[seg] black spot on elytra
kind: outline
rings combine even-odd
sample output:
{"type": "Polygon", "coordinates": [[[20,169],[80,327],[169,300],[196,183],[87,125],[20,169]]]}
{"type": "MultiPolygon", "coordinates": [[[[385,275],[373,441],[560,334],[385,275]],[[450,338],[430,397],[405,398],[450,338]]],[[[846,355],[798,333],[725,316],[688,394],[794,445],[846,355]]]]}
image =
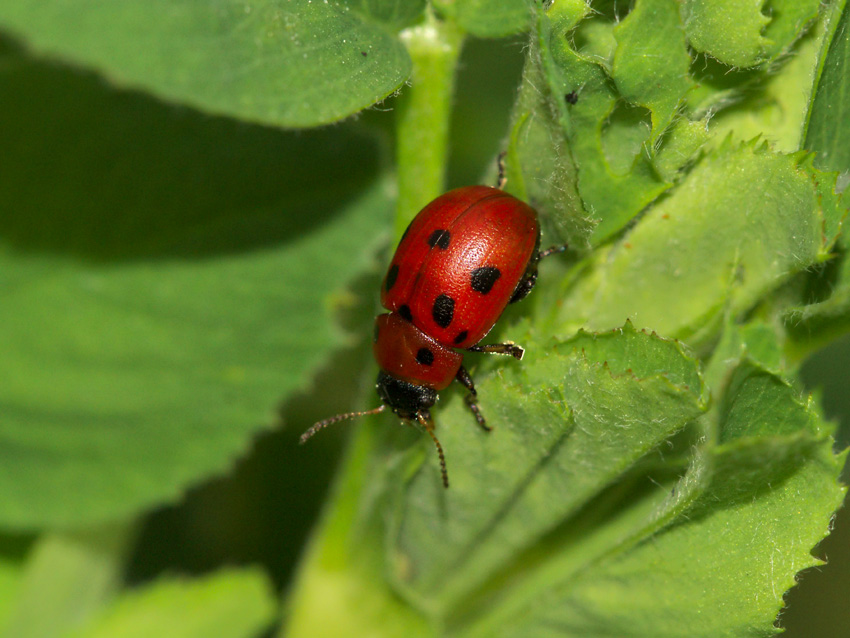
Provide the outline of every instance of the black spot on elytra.
{"type": "Polygon", "coordinates": [[[449,230],[437,229],[432,232],[427,241],[428,245],[432,247],[436,246],[443,250],[447,249],[449,245],[451,237],[449,230]]]}
{"type": "Polygon", "coordinates": [[[409,322],[412,322],[412,314],[410,309],[408,305],[404,304],[398,308],[398,313],[401,317],[409,322]]]}
{"type": "Polygon", "coordinates": [[[468,332],[469,331],[466,330],[462,331],[455,337],[454,342],[455,344],[459,344],[466,340],[468,336],[468,332]]]}
{"type": "Polygon", "coordinates": [[[416,361],[422,365],[431,366],[434,360],[434,356],[433,352],[429,349],[423,347],[418,350],[416,356],[416,361]]]}
{"type": "Polygon", "coordinates": [[[390,268],[388,272],[386,278],[386,282],[385,289],[388,293],[396,282],[399,271],[399,268],[398,264],[393,264],[390,268]]]}
{"type": "Polygon", "coordinates": [[[453,319],[453,315],[455,302],[452,298],[445,294],[441,294],[436,298],[432,308],[432,316],[435,322],[441,327],[446,328],[450,325],[453,319]]]}
{"type": "Polygon", "coordinates": [[[471,287],[476,291],[485,295],[489,293],[496,282],[501,276],[501,271],[496,267],[486,266],[474,270],[471,275],[471,287]]]}

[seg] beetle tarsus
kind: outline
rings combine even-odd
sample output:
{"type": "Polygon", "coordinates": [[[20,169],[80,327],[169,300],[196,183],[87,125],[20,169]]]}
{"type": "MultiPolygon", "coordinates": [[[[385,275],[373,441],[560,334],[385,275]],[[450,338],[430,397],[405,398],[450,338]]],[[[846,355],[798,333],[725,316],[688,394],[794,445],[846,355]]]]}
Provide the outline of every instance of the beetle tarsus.
{"type": "Polygon", "coordinates": [[[506,185],[507,181],[505,159],[507,152],[502,150],[499,155],[497,160],[498,170],[498,176],[496,188],[502,191],[506,185]]]}
{"type": "Polygon", "coordinates": [[[475,345],[466,349],[472,352],[507,355],[512,356],[518,360],[522,360],[525,350],[520,346],[510,341],[497,344],[475,345]]]}

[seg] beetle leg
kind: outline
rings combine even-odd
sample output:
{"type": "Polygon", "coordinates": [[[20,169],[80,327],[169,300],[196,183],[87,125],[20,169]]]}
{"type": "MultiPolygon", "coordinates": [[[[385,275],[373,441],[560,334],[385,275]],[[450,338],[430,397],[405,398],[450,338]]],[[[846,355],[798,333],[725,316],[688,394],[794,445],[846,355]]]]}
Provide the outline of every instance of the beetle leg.
{"type": "Polygon", "coordinates": [[[467,405],[470,409],[475,417],[480,427],[486,431],[491,431],[492,427],[488,426],[481,412],[477,402],[477,392],[472,379],[467,370],[461,365],[455,378],[469,391],[465,398],[467,405]]]}
{"type": "Polygon", "coordinates": [[[515,303],[523,299],[528,295],[535,285],[538,274],[536,261],[533,266],[530,264],[522,280],[518,283],[510,300],[509,301],[510,304],[515,303]]]}
{"type": "Polygon", "coordinates": [[[442,480],[445,488],[449,488],[449,483],[446,464],[443,449],[434,431],[434,425],[429,410],[420,410],[416,415],[416,419],[433,440],[437,451],[440,463],[442,480]]]}
{"type": "Polygon", "coordinates": [[[524,349],[513,342],[507,341],[507,342],[495,344],[475,345],[468,347],[467,350],[472,352],[509,355],[519,360],[523,359],[524,353],[524,349]]]}
{"type": "Polygon", "coordinates": [[[530,260],[525,273],[523,277],[517,285],[511,298],[508,303],[515,303],[525,298],[533,288],[536,282],[538,274],[538,265],[539,261],[553,254],[564,252],[569,248],[567,244],[552,246],[544,251],[538,251],[530,260]]]}
{"type": "Polygon", "coordinates": [[[496,188],[500,190],[503,190],[507,182],[505,161],[506,151],[502,151],[499,155],[497,160],[498,168],[498,176],[496,188]]]}
{"type": "Polygon", "coordinates": [[[554,245],[545,250],[540,252],[537,259],[538,262],[543,259],[553,254],[565,252],[568,248],[568,244],[564,244],[562,245],[554,245]]]}

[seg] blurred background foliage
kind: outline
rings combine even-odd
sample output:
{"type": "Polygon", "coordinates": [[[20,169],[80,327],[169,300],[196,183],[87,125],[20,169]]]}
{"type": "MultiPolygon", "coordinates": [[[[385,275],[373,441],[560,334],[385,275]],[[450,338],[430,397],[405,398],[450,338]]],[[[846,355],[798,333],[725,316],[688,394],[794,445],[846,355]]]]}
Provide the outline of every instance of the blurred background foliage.
{"type": "MultiPolygon", "coordinates": [[[[144,518],[133,547],[126,579],[131,584],[145,582],[165,573],[203,574],[223,566],[259,564],[266,569],[279,593],[287,591],[300,555],[322,507],[348,432],[341,426],[314,440],[308,453],[296,444],[301,431],[313,421],[351,408],[371,382],[369,343],[355,331],[375,314],[375,295],[390,242],[386,236],[373,237],[375,257],[333,310],[349,336],[321,369],[310,386],[280,404],[277,419],[269,414],[266,430],[230,471],[191,488],[172,505],[158,507],[144,518]]],[[[133,127],[147,128],[163,145],[176,136],[186,157],[170,158],[176,168],[193,162],[196,154],[211,158],[206,167],[220,166],[213,181],[224,185],[207,198],[233,192],[258,209],[274,203],[262,199],[279,188],[281,164],[271,159],[284,151],[303,165],[297,179],[309,180],[305,188],[321,200],[322,185],[331,180],[341,186],[340,200],[355,192],[363,177],[387,165],[392,154],[397,98],[392,97],[342,123],[309,132],[281,131],[204,115],[187,107],[175,107],[131,89],[114,90],[93,74],[62,66],[28,52],[10,37],[0,38],[0,54],[19,67],[0,95],[0,145],[14,138],[13,118],[3,116],[16,110],[36,109],[44,123],[60,109],[64,117],[111,111],[117,104],[133,113],[133,127]],[[263,155],[243,156],[231,149],[191,147],[195,128],[216,129],[215,136],[241,140],[246,148],[264,147],[263,155]],[[246,164],[255,178],[249,190],[228,182],[230,167],[246,164]],[[326,160],[346,144],[345,156],[360,159],[342,166],[326,160]]],[[[492,171],[493,159],[502,148],[493,131],[507,131],[521,75],[527,38],[517,37],[491,40],[468,39],[460,58],[451,124],[447,187],[478,183],[492,171]]],[[[781,622],[790,637],[844,636],[850,621],[850,519],[846,509],[839,512],[833,533],[816,550],[829,564],[802,572],[800,585],[788,592],[781,622]]],[[[144,224],[144,216],[127,215],[128,224],[117,228],[107,219],[91,218],[87,235],[49,237],[30,230],[40,228],[39,211],[51,210],[49,192],[33,192],[25,223],[5,223],[12,245],[53,249],[60,246],[73,257],[129,260],[152,255],[170,257],[176,247],[123,241],[147,235],[132,224],[144,224]],[[121,255],[107,253],[118,237],[121,255]]],[[[801,373],[808,389],[821,393],[826,416],[840,422],[837,448],[850,446],[850,398],[845,377],[850,366],[850,338],[845,337],[821,350],[807,361],[801,373]]],[[[182,202],[173,219],[182,252],[190,244],[199,255],[219,249],[194,232],[192,210],[204,202],[182,202]]],[[[22,556],[32,547],[36,537],[24,531],[0,535],[0,545],[7,556],[22,556]]],[[[175,184],[161,183],[144,197],[172,206],[175,184]]],[[[121,131],[106,124],[103,139],[76,140],[76,144],[121,144],[121,131]]],[[[293,229],[276,227],[260,216],[252,224],[269,224],[268,243],[286,240],[293,229]]],[[[32,155],[61,162],[60,149],[45,148],[32,155]]],[[[120,167],[116,174],[115,206],[124,203],[120,167]]],[[[86,171],[77,172],[62,170],[69,180],[84,179],[86,171]]],[[[0,157],[0,168],[13,176],[23,167],[5,165],[0,157]]],[[[55,164],[35,167],[46,173],[56,173],[55,164]]],[[[179,171],[177,181],[199,178],[179,171]]],[[[239,252],[238,240],[227,245],[227,251],[239,252]]],[[[282,317],[278,330],[291,329],[282,317]]],[[[134,165],[153,160],[140,156],[134,165]]]]}

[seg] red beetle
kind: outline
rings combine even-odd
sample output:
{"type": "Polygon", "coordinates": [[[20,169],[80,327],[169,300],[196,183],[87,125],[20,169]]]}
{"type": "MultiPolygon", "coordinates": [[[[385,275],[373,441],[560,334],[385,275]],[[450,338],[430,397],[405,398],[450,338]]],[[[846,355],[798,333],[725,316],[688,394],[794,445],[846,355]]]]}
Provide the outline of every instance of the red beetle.
{"type": "Polygon", "coordinates": [[[448,488],[448,479],[442,446],[436,436],[430,410],[437,400],[437,393],[456,379],[469,390],[466,401],[482,428],[490,430],[477,405],[475,384],[462,364],[463,354],[455,349],[511,355],[520,360],[525,350],[511,342],[479,346],[479,342],[491,329],[508,304],[524,298],[536,284],[538,260],[567,248],[563,245],[539,252],[540,231],[536,212],[530,206],[499,189],[486,186],[457,188],[435,199],[416,216],[403,235],[382,284],[381,303],[390,312],[376,317],[373,350],[380,369],[376,386],[382,405],[376,409],[339,415],[315,424],[301,436],[302,443],[327,425],[347,418],[381,412],[387,407],[404,420],[418,422],[433,439],[440,459],[443,483],[448,488]]]}

